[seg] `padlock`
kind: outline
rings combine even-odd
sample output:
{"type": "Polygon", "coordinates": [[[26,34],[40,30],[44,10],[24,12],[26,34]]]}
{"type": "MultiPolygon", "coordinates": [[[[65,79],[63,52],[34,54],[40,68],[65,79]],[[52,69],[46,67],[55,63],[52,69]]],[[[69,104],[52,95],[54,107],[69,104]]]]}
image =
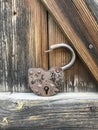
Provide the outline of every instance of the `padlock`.
{"type": "Polygon", "coordinates": [[[64,47],[68,49],[69,49],[69,50],[71,53],[72,57],[68,64],[64,65],[66,66],[60,67],[55,67],[49,68],[51,69],[47,71],[41,68],[30,68],[28,71],[28,83],[30,88],[33,92],[34,93],[41,96],[51,96],[56,94],[60,92],[63,92],[64,88],[64,73],[63,71],[69,68],[74,64],[76,56],[74,50],[71,48],[72,47],[64,43],[59,43],[61,44],[57,44],[51,45],[49,50],[44,52],[49,52],[57,48],[64,47]]]}

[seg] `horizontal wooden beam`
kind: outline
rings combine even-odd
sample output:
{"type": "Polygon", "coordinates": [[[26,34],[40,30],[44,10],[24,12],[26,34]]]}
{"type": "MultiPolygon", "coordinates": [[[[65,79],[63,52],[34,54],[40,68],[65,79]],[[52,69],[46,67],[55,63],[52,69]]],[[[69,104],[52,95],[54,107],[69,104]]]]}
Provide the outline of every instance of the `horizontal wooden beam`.
{"type": "MultiPolygon", "coordinates": [[[[82,18],[78,17],[79,15],[76,10],[75,6],[72,1],[66,0],[67,1],[61,0],[63,1],[55,0],[41,0],[48,9],[52,14],[53,15],[60,26],[65,34],[69,39],[76,50],[82,59],[89,69],[96,80],[98,81],[98,65],[96,61],[90,52],[88,48],[92,49],[91,48],[91,44],[88,43],[90,43],[89,40],[87,42],[87,36],[86,38],[83,34],[84,31],[83,30],[87,30],[83,27],[85,26],[83,26],[82,25],[83,29],[81,28],[81,24],[79,24],[84,22],[82,21],[83,20],[84,20],[86,16],[84,15],[83,19],[81,20],[81,19],[82,18]],[[71,4],[69,3],[71,2],[71,4]],[[86,45],[87,43],[87,47],[86,45]]],[[[81,8],[78,6],[81,6],[78,3],[77,8],[81,8]]],[[[86,26],[88,27],[87,23],[85,21],[86,26]]],[[[94,23],[94,30],[96,25],[94,23]]],[[[91,25],[93,26],[92,22],[91,25]]],[[[79,3],[81,1],[77,2],[79,3]]],[[[96,33],[92,34],[95,35],[95,34],[96,33]]],[[[91,32],[90,33],[91,35],[91,32]]]]}
{"type": "Polygon", "coordinates": [[[98,128],[98,94],[96,93],[61,93],[57,95],[49,97],[43,97],[37,96],[32,93],[0,93],[0,129],[3,130],[9,129],[10,130],[17,130],[15,129],[24,130],[72,130],[97,130],[98,128]]]}

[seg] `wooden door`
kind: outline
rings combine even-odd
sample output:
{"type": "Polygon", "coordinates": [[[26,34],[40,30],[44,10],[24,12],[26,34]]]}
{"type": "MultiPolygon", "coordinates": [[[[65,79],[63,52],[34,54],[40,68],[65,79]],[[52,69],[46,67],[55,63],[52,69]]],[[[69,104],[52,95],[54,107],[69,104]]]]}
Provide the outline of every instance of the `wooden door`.
{"type": "MultiPolygon", "coordinates": [[[[0,91],[4,91],[19,92],[27,92],[29,91],[28,86],[28,69],[31,67],[41,67],[45,69],[49,69],[50,67],[57,66],[62,66],[66,64],[67,64],[70,59],[70,52],[67,51],[69,50],[63,49],[59,49],[52,52],[49,55],[44,52],[48,49],[50,45],[59,43],[63,42],[68,44],[72,46],[75,51],[76,55],[76,61],[75,63],[69,70],[65,71],[65,90],[63,91],[96,91],[97,86],[96,83],[91,75],[88,70],[89,66],[92,65],[91,69],[95,68],[94,73],[97,75],[97,66],[93,66],[93,61],[88,62],[89,60],[85,53],[84,57],[85,56],[84,62],[87,62],[87,67],[83,62],[78,55],[78,53],[73,46],[73,41],[70,40],[63,32],[57,24],[54,19],[50,14],[45,8],[41,2],[40,0],[26,1],[28,0],[14,0],[8,1],[4,0],[0,2],[1,9],[0,12],[0,26],[1,24],[0,29],[0,38],[1,36],[0,43],[0,52],[1,56],[0,61],[0,91]]],[[[88,38],[89,33],[87,33],[85,28],[83,28],[84,24],[80,23],[78,23],[82,25],[80,27],[77,25],[79,29],[82,32],[78,39],[85,36],[81,36],[85,33],[86,43],[90,41],[89,37],[88,38]]],[[[97,62],[98,57],[95,49],[95,55],[92,49],[93,53],[94,58],[97,62]]],[[[77,23],[82,21],[77,18],[75,21],[77,20],[77,23]]],[[[95,30],[96,27],[96,23],[93,25],[95,30]]],[[[70,4],[68,9],[70,9],[72,5],[70,4]]],[[[80,51],[80,55],[85,52],[80,51]]],[[[94,79],[98,79],[96,75],[94,79]]],[[[95,34],[96,42],[97,40],[96,36],[95,34]]],[[[81,45],[81,44],[79,46],[81,50],[81,45]]],[[[67,3],[66,1],[66,4],[68,4],[72,2],[67,3]]],[[[91,40],[93,40],[93,36],[91,37],[92,39],[91,40]]],[[[73,38],[74,38],[75,41],[75,35],[73,38]]],[[[69,18],[71,17],[69,14],[69,18]]],[[[74,10],[73,15],[75,12],[74,10]]],[[[95,22],[97,21],[92,21],[95,22]]]]}
{"type": "Polygon", "coordinates": [[[97,50],[98,46],[97,43],[98,39],[97,37],[98,31],[97,24],[98,16],[97,12],[98,8],[97,4],[97,0],[94,1],[90,0],[78,0],[74,1],[68,0],[61,0],[61,5],[59,4],[60,0],[1,0],[0,3],[0,129],[10,129],[39,130],[88,130],[86,129],[94,130],[98,129],[98,125],[97,124],[98,120],[97,116],[98,96],[97,92],[98,82],[98,54],[97,50]],[[58,49],[48,54],[45,53],[45,50],[49,49],[49,46],[53,44],[62,43],[62,42],[70,45],[74,50],[76,54],[76,60],[73,66],[69,70],[64,71],[65,77],[65,81],[64,92],[54,96],[50,97],[43,97],[37,96],[32,92],[28,86],[28,69],[32,67],[41,67],[47,70],[54,66],[62,66],[68,63],[71,57],[70,52],[66,49],[58,49]],[[62,6],[66,7],[65,11],[66,15],[63,18],[63,23],[59,16],[63,11],[62,6]],[[82,44],[84,49],[85,47],[84,53],[80,51],[82,44]],[[63,29],[68,25],[69,31],[63,29]],[[78,47],[77,41],[82,42],[78,47]],[[64,23],[66,26],[61,25],[64,23]],[[55,7],[57,7],[57,13],[55,7]],[[61,9],[61,12],[58,10],[61,9]]]}

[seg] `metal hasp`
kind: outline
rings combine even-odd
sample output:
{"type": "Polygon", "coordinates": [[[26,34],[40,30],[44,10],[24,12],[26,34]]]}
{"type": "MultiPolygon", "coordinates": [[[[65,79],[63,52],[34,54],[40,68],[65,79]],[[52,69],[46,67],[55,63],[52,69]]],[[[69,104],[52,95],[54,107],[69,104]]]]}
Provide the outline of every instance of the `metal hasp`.
{"type": "Polygon", "coordinates": [[[48,71],[44,70],[41,68],[30,68],[28,71],[28,80],[29,86],[34,93],[41,96],[51,96],[57,94],[58,92],[62,92],[64,89],[64,75],[63,71],[71,67],[73,64],[75,60],[75,56],[76,58],[74,50],[68,45],[64,43],[59,43],[61,44],[55,44],[50,46],[50,50],[44,52],[49,52],[57,48],[65,47],[65,48],[69,49],[72,55],[72,57],[68,64],[64,65],[66,66],[60,67],[53,67],[49,70],[48,71]]]}

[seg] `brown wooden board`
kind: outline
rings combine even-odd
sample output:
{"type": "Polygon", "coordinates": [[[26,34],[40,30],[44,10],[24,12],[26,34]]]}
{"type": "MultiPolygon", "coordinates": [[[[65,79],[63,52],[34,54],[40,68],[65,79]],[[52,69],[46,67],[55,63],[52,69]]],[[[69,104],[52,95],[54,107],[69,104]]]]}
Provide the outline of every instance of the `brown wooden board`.
{"type": "MultiPolygon", "coordinates": [[[[92,75],[86,70],[88,70],[86,66],[84,65],[82,61],[77,54],[75,50],[76,56],[76,60],[73,66],[67,70],[64,71],[65,77],[65,84],[64,91],[67,92],[78,92],[76,91],[86,92],[97,91],[97,82],[95,85],[92,75]]],[[[49,42],[49,46],[53,45],[52,44],[61,43],[63,43],[61,42],[66,43],[70,45],[71,46],[72,46],[71,43],[58,26],[56,22],[55,22],[53,17],[49,14],[48,15],[48,30],[49,42]]],[[[66,49],[60,48],[50,52],[49,55],[49,68],[53,67],[54,66],[62,66],[66,64],[67,64],[71,57],[70,52],[69,53],[66,49]]]]}
{"type": "Polygon", "coordinates": [[[89,69],[96,80],[98,81],[98,50],[97,52],[98,46],[98,42],[97,44],[98,38],[98,31],[97,22],[94,18],[90,11],[87,7],[85,3],[85,1],[77,0],[77,3],[76,1],[68,0],[61,0],[63,1],[55,0],[42,0],[42,1],[44,4],[50,11],[55,18],[58,23],[64,32],[65,34],[71,42],[74,47],[78,53],[89,69]]]}

